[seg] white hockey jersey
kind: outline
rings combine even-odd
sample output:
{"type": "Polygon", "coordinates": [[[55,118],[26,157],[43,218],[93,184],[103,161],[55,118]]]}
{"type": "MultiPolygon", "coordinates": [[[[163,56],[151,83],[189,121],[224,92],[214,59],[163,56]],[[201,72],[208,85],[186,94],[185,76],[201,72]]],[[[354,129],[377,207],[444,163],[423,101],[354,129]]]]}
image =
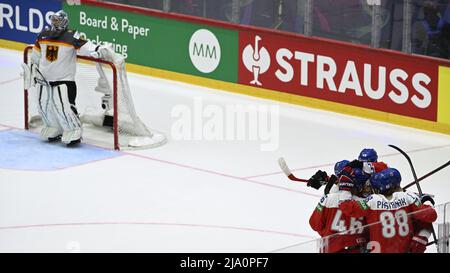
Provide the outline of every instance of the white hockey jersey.
{"type": "Polygon", "coordinates": [[[38,65],[40,71],[48,82],[61,81],[74,81],[76,72],[76,58],[77,54],[85,56],[89,56],[96,51],[97,46],[90,42],[80,38],[79,33],[71,29],[61,32],[51,31],[50,29],[46,29],[39,34],[33,48],[33,52],[31,58],[31,62],[38,65]]]}

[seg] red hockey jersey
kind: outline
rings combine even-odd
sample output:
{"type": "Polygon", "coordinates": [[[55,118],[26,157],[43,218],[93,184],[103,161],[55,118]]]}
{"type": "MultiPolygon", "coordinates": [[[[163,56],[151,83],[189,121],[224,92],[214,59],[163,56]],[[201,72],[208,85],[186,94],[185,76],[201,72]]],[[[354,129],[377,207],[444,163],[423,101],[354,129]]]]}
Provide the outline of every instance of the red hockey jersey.
{"type": "Polygon", "coordinates": [[[327,238],[323,241],[326,245],[322,251],[327,252],[339,252],[343,251],[354,252],[359,252],[359,247],[363,247],[367,236],[364,231],[362,218],[349,217],[343,214],[339,207],[339,197],[342,192],[337,192],[323,196],[311,216],[309,222],[312,229],[318,232],[322,238],[327,238]]]}
{"type": "Polygon", "coordinates": [[[370,238],[370,245],[374,246],[374,252],[378,251],[384,253],[400,253],[407,252],[414,234],[413,222],[416,220],[426,223],[433,223],[437,218],[437,213],[432,207],[422,204],[416,194],[404,192],[395,192],[390,199],[382,195],[378,194],[371,195],[367,199],[355,201],[352,197],[350,191],[340,195],[340,203],[339,207],[347,217],[364,217],[369,226],[370,238]]]}

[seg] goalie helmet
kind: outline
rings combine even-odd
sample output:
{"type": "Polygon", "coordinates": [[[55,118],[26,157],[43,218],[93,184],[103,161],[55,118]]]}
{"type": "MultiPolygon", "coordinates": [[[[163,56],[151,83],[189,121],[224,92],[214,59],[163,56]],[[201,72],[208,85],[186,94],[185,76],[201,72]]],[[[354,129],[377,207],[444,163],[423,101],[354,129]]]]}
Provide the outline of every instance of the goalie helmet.
{"type": "Polygon", "coordinates": [[[388,168],[376,174],[375,174],[371,177],[370,181],[372,188],[376,190],[380,193],[383,194],[390,189],[392,189],[400,186],[400,183],[402,179],[400,173],[397,169],[393,168],[388,168]]]}
{"type": "Polygon", "coordinates": [[[366,148],[362,150],[359,155],[358,160],[364,162],[377,162],[378,158],[377,152],[374,149],[370,148],[366,148]]]}
{"type": "Polygon", "coordinates": [[[66,12],[62,10],[59,11],[50,16],[51,25],[51,29],[54,31],[62,31],[67,29],[69,22],[68,16],[66,12]]]}

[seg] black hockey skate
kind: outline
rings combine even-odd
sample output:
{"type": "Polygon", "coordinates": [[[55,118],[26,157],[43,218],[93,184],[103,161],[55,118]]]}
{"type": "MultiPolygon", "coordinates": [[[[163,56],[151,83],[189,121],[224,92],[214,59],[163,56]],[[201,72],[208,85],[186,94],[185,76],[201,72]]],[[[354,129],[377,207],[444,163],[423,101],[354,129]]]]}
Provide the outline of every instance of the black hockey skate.
{"type": "Polygon", "coordinates": [[[79,143],[81,143],[81,137],[80,139],[74,140],[67,144],[65,145],[68,147],[73,147],[78,146],[79,143]]]}
{"type": "Polygon", "coordinates": [[[61,140],[62,135],[59,135],[55,137],[50,137],[48,138],[48,142],[56,142],[61,140]]]}

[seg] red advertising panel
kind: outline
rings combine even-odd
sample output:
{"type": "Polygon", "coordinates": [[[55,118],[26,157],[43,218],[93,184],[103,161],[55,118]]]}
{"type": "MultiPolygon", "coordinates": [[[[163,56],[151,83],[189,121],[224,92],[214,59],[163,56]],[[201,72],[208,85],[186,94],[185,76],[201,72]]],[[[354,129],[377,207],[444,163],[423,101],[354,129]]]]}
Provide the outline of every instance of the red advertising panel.
{"type": "Polygon", "coordinates": [[[261,33],[241,31],[239,35],[239,74],[238,83],[258,87],[346,104],[391,113],[433,121],[437,120],[437,108],[438,66],[429,61],[387,51],[377,51],[362,47],[350,47],[340,43],[327,42],[305,38],[298,36],[287,36],[276,33],[261,33]]]}

